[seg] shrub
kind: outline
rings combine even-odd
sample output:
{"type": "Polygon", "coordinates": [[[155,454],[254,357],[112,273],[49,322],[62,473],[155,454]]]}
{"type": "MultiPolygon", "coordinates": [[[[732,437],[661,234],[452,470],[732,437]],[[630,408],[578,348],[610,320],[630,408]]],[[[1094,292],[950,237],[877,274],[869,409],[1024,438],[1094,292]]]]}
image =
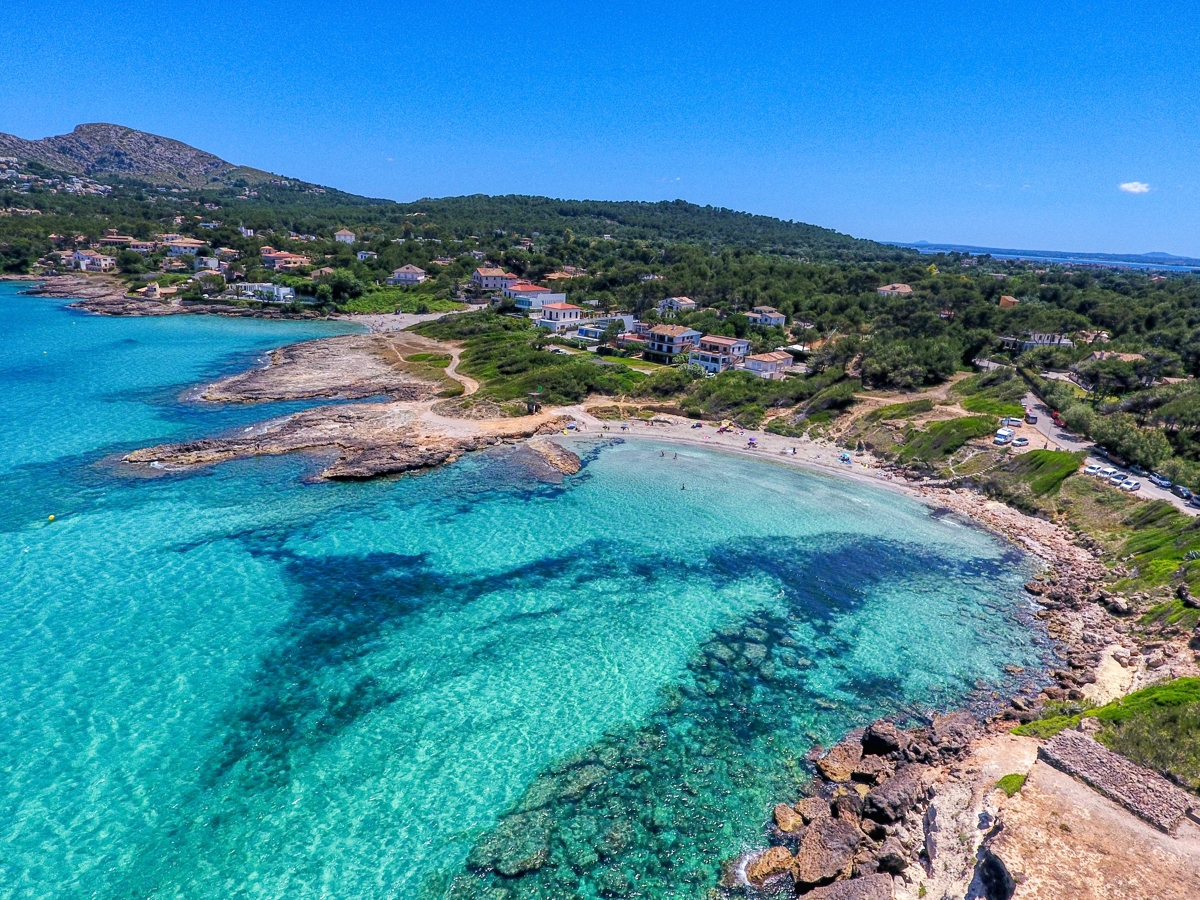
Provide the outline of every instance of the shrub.
{"type": "Polygon", "coordinates": [[[1011,798],[1022,789],[1027,779],[1026,775],[1017,773],[1013,773],[1004,776],[997,782],[996,786],[1011,798]]]}

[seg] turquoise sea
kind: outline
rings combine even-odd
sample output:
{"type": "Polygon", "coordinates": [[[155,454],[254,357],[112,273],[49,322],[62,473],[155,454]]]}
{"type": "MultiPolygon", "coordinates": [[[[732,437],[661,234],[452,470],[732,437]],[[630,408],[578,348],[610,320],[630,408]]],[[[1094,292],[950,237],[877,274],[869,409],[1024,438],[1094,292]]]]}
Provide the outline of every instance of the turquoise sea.
{"type": "Polygon", "coordinates": [[[1049,650],[1019,591],[1032,564],[987,534],[896,494],[772,464],[631,440],[589,443],[584,471],[557,484],[542,480],[511,451],[475,455],[433,474],[367,483],[307,483],[316,463],[303,457],[240,461],[188,475],[129,473],[113,460],[131,447],[236,429],[292,406],[219,408],[185,399],[190,386],[249,365],[269,347],[337,332],[339,326],[200,318],[116,319],[88,316],[0,283],[0,530],[0,898],[705,898],[724,859],[759,841],[772,803],[796,794],[808,749],[884,713],[914,717],[1016,688],[1004,665],[1043,666],[1049,650]]]}

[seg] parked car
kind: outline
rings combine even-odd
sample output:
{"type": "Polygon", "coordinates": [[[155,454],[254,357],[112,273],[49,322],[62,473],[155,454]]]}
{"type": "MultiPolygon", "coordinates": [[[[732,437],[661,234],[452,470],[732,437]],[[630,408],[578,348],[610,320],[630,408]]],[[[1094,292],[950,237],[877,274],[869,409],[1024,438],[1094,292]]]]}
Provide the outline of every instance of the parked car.
{"type": "Polygon", "coordinates": [[[1022,437],[1016,437],[1012,442],[1013,447],[1025,447],[1029,445],[1029,441],[1028,438],[1022,437]]]}
{"type": "Polygon", "coordinates": [[[1168,489],[1172,487],[1172,482],[1160,474],[1154,473],[1150,475],[1149,479],[1152,483],[1161,488],[1168,489]]]}
{"type": "Polygon", "coordinates": [[[1193,495],[1189,489],[1181,485],[1176,484],[1171,490],[1177,496],[1185,500],[1190,500],[1193,495]]]}
{"type": "Polygon", "coordinates": [[[1110,467],[1104,467],[1097,473],[1101,478],[1109,479],[1117,474],[1117,469],[1110,467]]]}
{"type": "Polygon", "coordinates": [[[1098,475],[1101,471],[1101,466],[1097,464],[1093,464],[1087,466],[1084,471],[1085,475],[1094,476],[1098,475]]]}
{"type": "Polygon", "coordinates": [[[1120,490],[1132,492],[1140,489],[1140,482],[1133,480],[1124,480],[1118,486],[1120,490]]]}
{"type": "Polygon", "coordinates": [[[1108,456],[1108,449],[1101,445],[1094,445],[1091,451],[1093,455],[1106,459],[1108,456]]]}
{"type": "Polygon", "coordinates": [[[1200,508],[1200,494],[1194,494],[1188,504],[1193,507],[1200,508]]]}
{"type": "Polygon", "coordinates": [[[1145,469],[1137,465],[1130,466],[1130,471],[1135,475],[1141,477],[1146,477],[1149,473],[1145,469]]]}
{"type": "Polygon", "coordinates": [[[1121,472],[1117,472],[1109,478],[1109,482],[1114,485],[1120,485],[1126,480],[1127,476],[1121,472]]]}
{"type": "Polygon", "coordinates": [[[1024,418],[1025,422],[1032,424],[1036,424],[1038,420],[1038,416],[1034,413],[1030,411],[1026,411],[1024,418]]]}
{"type": "Polygon", "coordinates": [[[1001,419],[1001,426],[1008,427],[1021,427],[1023,423],[1023,419],[1016,417],[1006,417],[1001,419]]]}

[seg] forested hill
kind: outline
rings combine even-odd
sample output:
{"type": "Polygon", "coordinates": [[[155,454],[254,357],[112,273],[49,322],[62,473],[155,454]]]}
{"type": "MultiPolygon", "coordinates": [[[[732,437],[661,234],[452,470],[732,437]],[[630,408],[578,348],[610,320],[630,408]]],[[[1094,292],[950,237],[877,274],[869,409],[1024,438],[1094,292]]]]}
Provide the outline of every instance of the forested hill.
{"type": "MultiPolygon", "coordinates": [[[[364,197],[231,163],[179,141],[117,125],[91,124],[77,126],[71,133],[32,141],[0,132],[0,157],[16,158],[17,165],[0,164],[9,174],[0,184],[0,208],[35,208],[40,214],[72,217],[81,221],[55,223],[55,227],[90,233],[102,222],[137,233],[137,223],[158,223],[205,203],[213,218],[262,230],[283,228],[301,234],[331,233],[337,229],[402,231],[428,238],[458,239],[501,232],[515,236],[575,236],[666,244],[694,244],[716,249],[747,248],[818,260],[901,260],[916,257],[916,252],[851,237],[826,228],[677,200],[659,202],[566,200],[520,195],[497,196],[473,195],[404,203],[364,197]],[[87,180],[85,185],[64,186],[73,178],[87,180]]],[[[37,225],[28,221],[24,228],[37,232],[37,225]]]]}
{"type": "Polygon", "coordinates": [[[710,206],[702,206],[681,200],[659,202],[563,200],[521,195],[490,196],[470,195],[400,204],[406,216],[423,215],[430,220],[459,231],[477,234],[500,228],[527,235],[534,232],[560,234],[567,230],[579,236],[599,237],[607,234],[620,239],[711,245],[715,247],[745,247],[818,258],[899,259],[912,255],[908,251],[845,235],[827,228],[710,206]]]}

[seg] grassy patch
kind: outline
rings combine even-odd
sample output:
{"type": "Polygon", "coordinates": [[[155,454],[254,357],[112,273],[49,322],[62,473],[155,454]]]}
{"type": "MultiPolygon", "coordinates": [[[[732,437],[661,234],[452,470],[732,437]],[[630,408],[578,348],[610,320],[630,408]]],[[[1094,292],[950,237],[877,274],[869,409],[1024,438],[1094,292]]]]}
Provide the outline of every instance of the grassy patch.
{"type": "Polygon", "coordinates": [[[1073,715],[1059,715],[1037,720],[1018,726],[1011,731],[1016,735],[1033,737],[1045,740],[1057,735],[1061,731],[1076,727],[1082,719],[1082,714],[1073,715]]]}
{"type": "Polygon", "coordinates": [[[1022,416],[1024,411],[1021,401],[1027,390],[1025,383],[1012,369],[995,369],[972,376],[957,383],[951,388],[951,394],[960,397],[963,408],[970,412],[1001,417],[1022,416]]]}
{"type": "Polygon", "coordinates": [[[339,310],[347,313],[370,314],[449,312],[462,309],[463,305],[454,301],[417,293],[405,288],[381,288],[369,291],[356,298],[350,298],[339,304],[339,310]]]}
{"type": "Polygon", "coordinates": [[[421,363],[428,366],[436,368],[446,368],[450,363],[452,358],[449,354],[427,353],[416,353],[406,357],[406,361],[421,363]]]}
{"type": "Polygon", "coordinates": [[[971,440],[991,434],[996,428],[995,420],[990,417],[964,417],[933,423],[924,431],[914,431],[907,439],[898,456],[904,461],[922,461],[931,463],[939,461],[960,448],[971,440]]]}
{"type": "Polygon", "coordinates": [[[1019,404],[1001,401],[985,395],[976,395],[963,400],[961,404],[964,409],[972,413],[993,415],[999,417],[1021,417],[1024,413],[1024,407],[1019,404]]]}
{"type": "Polygon", "coordinates": [[[1008,470],[1029,485],[1031,492],[1036,496],[1043,496],[1058,491],[1063,482],[1070,476],[1076,473],[1087,453],[1083,452],[1072,453],[1046,450],[1034,450],[1016,457],[1008,470]]]}
{"type": "Polygon", "coordinates": [[[1011,798],[1022,789],[1027,779],[1026,775],[1017,773],[1013,773],[1004,776],[997,782],[996,786],[1011,798]]]}

